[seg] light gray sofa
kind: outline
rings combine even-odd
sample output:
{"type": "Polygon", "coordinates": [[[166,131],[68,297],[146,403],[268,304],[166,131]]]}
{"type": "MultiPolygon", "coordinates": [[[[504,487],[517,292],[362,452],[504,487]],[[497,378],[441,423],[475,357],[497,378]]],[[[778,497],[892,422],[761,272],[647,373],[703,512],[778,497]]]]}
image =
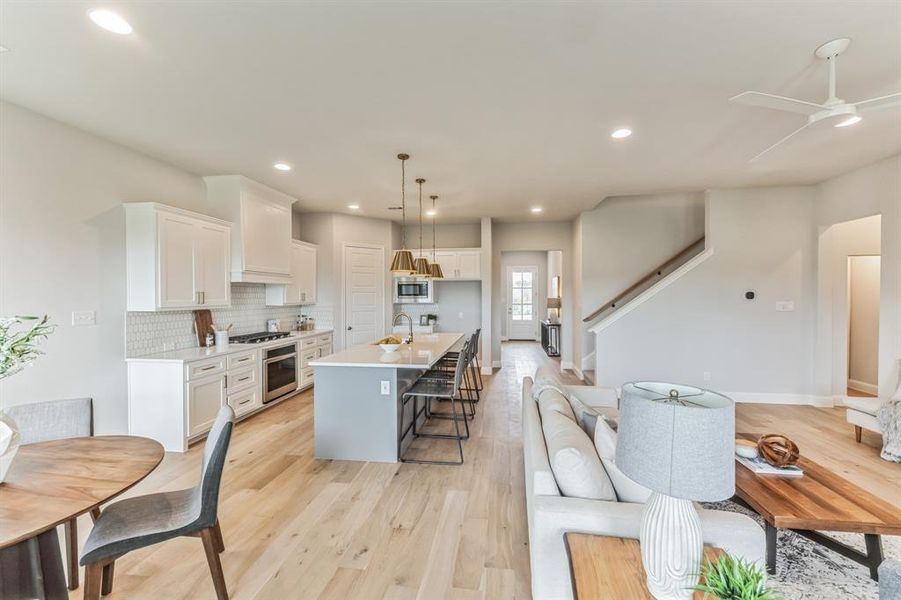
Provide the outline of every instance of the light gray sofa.
{"type": "MultiPolygon", "coordinates": [[[[532,396],[532,378],[526,377],[522,385],[523,442],[532,590],[533,600],[568,599],[573,598],[570,569],[563,536],[567,532],[581,532],[638,539],[643,504],[564,497],[560,493],[550,466],[537,403],[532,396]]],[[[765,553],[765,535],[760,526],[749,517],[735,513],[699,509],[705,542],[722,548],[731,554],[763,564],[765,553]]],[[[588,406],[601,406],[605,413],[616,408],[616,394],[595,387],[565,386],[588,406]]]]}

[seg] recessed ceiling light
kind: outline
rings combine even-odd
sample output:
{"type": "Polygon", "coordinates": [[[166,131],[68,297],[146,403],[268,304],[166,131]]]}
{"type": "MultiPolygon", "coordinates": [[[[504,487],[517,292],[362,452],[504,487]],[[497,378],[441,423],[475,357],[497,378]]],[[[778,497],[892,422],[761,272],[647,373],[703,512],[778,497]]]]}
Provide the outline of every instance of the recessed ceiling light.
{"type": "Polygon", "coordinates": [[[632,135],[632,130],[625,128],[617,129],[611,133],[611,137],[615,139],[621,139],[626,138],[632,135]]]}
{"type": "Polygon", "coordinates": [[[0,46],[0,53],[4,53],[9,51],[9,49],[8,48],[4,46],[0,46]]]}
{"type": "Polygon", "coordinates": [[[353,210],[358,210],[360,209],[360,205],[356,203],[352,203],[347,205],[347,208],[353,210]]]}
{"type": "Polygon", "coordinates": [[[426,211],[426,215],[431,217],[436,215],[437,213],[437,211],[433,209],[430,209],[426,211]]]}
{"type": "Polygon", "coordinates": [[[274,163],[273,167],[277,170],[286,172],[291,170],[292,168],[291,166],[285,163],[278,162],[280,163],[274,163]]]}
{"type": "Polygon", "coordinates": [[[532,213],[536,213],[535,214],[543,212],[543,208],[539,207],[534,207],[530,209],[532,213]]]}
{"type": "Polygon", "coordinates": [[[88,16],[95,24],[104,29],[111,32],[122,35],[132,34],[133,30],[132,26],[123,18],[117,14],[111,11],[103,9],[95,9],[88,12],[88,16]]]}
{"type": "Polygon", "coordinates": [[[861,121],[862,119],[859,115],[854,115],[834,125],[834,127],[847,127],[855,124],[861,121]]]}

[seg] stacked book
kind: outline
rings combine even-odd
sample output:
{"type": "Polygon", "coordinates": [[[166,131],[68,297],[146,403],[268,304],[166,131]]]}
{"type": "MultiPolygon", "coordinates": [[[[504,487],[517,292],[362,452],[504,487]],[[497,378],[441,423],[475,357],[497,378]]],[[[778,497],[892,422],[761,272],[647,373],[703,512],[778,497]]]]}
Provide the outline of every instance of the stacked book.
{"type": "Polygon", "coordinates": [[[760,475],[773,475],[787,477],[799,477],[803,476],[803,470],[795,465],[783,467],[777,467],[772,465],[767,462],[762,457],[748,458],[736,455],[736,460],[754,473],[760,475]]]}

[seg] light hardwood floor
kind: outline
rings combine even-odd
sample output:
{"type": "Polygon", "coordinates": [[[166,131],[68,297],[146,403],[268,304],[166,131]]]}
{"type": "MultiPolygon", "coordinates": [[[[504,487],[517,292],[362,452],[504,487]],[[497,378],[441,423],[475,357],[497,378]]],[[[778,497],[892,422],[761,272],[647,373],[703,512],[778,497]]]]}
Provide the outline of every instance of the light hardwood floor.
{"type": "MultiPolygon", "coordinates": [[[[239,424],[235,429],[221,491],[220,518],[227,551],[221,557],[231,598],[313,599],[496,599],[529,597],[529,566],[520,427],[520,389],[522,377],[533,374],[538,364],[552,364],[535,343],[505,343],[502,369],[486,380],[486,390],[465,449],[466,463],[461,467],[321,461],[313,459],[312,392],[305,392],[239,424]]],[[[898,466],[881,462],[869,436],[858,446],[839,412],[810,407],[739,406],[739,430],[784,432],[794,438],[808,456],[840,470],[844,475],[889,500],[898,487],[898,466]]],[[[183,538],[131,553],[117,563],[113,598],[143,599],[214,598],[214,594],[200,539],[183,538]]],[[[200,469],[200,446],[194,446],[187,454],[168,454],[161,465],[134,493],[179,489],[195,485],[200,469]]],[[[422,451],[451,452],[453,443],[431,440],[422,451]]],[[[90,530],[90,519],[81,519],[80,532],[84,535],[90,530]]],[[[70,598],[80,598],[80,588],[70,598]]]]}

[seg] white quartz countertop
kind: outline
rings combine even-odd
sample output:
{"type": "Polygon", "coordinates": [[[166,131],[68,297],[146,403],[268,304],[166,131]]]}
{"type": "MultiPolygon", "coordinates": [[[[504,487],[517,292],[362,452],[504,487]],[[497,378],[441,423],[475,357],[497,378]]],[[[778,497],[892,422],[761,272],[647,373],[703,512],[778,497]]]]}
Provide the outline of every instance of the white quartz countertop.
{"type": "Polygon", "coordinates": [[[125,358],[129,362],[191,362],[208,358],[247,351],[259,348],[266,349],[290,343],[297,340],[325,334],[333,333],[333,329],[315,329],[308,331],[292,331],[290,336],[266,342],[251,344],[243,344],[231,343],[225,348],[212,347],[204,348],[199,347],[168,351],[135,357],[125,358]]]}
{"type": "Polygon", "coordinates": [[[396,351],[389,353],[385,352],[376,344],[359,345],[308,363],[314,367],[381,367],[399,369],[430,369],[445,353],[462,345],[463,333],[432,333],[430,334],[414,334],[414,343],[401,345],[396,351]]]}

